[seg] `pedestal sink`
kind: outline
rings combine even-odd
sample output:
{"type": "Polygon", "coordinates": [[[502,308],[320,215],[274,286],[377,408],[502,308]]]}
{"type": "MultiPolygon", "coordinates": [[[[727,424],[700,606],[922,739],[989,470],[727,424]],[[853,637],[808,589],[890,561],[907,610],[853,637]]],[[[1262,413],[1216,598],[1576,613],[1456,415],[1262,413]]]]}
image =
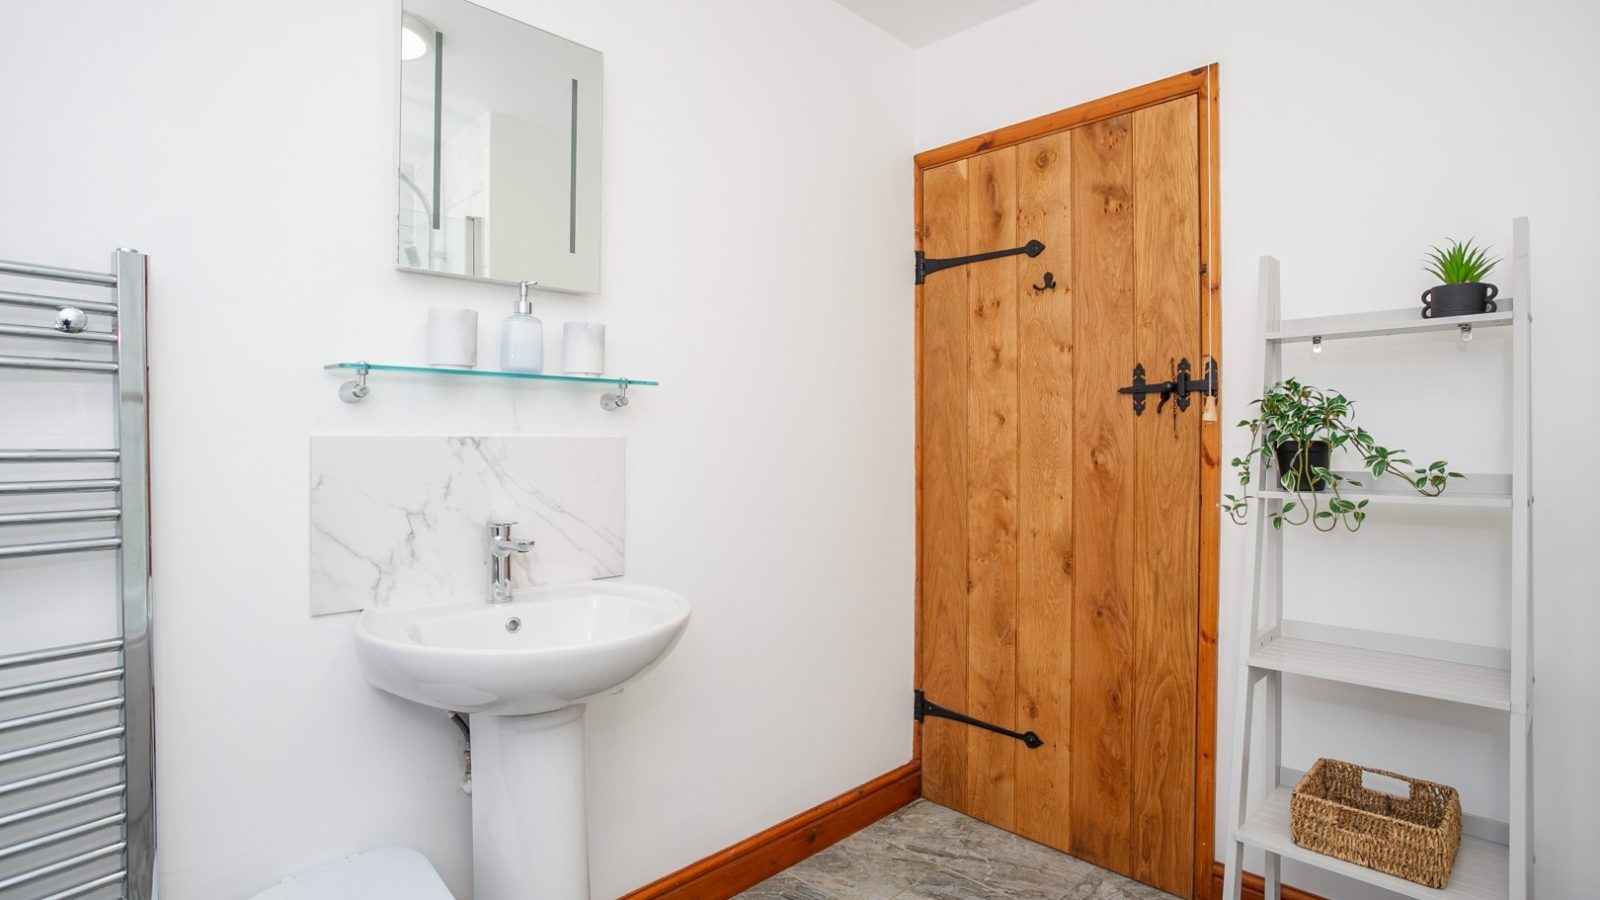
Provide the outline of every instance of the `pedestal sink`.
{"type": "Polygon", "coordinates": [[[585,797],[584,700],[617,689],[643,674],[668,653],[687,625],[691,607],[680,594],[659,588],[602,581],[518,591],[509,603],[491,605],[483,601],[433,606],[368,609],[359,616],[355,630],[359,661],[370,685],[420,704],[469,714],[473,757],[474,900],[589,900],[585,797]]]}

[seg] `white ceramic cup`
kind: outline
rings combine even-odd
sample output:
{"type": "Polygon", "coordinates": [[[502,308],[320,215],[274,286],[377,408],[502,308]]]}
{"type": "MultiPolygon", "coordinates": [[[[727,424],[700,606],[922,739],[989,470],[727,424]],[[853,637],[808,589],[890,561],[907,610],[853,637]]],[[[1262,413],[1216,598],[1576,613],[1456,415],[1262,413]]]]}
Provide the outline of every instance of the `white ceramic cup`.
{"type": "Polygon", "coordinates": [[[473,368],[476,364],[478,337],[477,314],[476,310],[453,308],[430,308],[428,312],[427,361],[430,366],[458,368],[473,368]]]}
{"type": "Polygon", "coordinates": [[[563,327],[563,366],[565,374],[585,376],[600,376],[604,370],[604,356],[605,324],[586,322],[566,322],[563,327]]]}

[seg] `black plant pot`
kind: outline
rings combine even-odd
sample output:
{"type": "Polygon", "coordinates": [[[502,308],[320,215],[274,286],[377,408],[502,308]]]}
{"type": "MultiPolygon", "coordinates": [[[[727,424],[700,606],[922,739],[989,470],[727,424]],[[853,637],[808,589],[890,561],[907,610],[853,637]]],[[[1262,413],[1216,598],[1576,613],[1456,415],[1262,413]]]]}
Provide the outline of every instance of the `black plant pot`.
{"type": "Polygon", "coordinates": [[[1479,314],[1496,311],[1497,307],[1494,301],[1499,289],[1493,284],[1478,282],[1467,282],[1436,286],[1424,292],[1421,296],[1424,307],[1420,315],[1425,318],[1432,318],[1479,314]]]}
{"type": "Polygon", "coordinates": [[[1301,445],[1293,440],[1277,444],[1275,448],[1278,478],[1295,471],[1296,465],[1301,463],[1302,469],[1297,473],[1297,489],[1301,491],[1322,491],[1326,485],[1325,480],[1312,474],[1315,468],[1329,469],[1331,458],[1330,444],[1323,441],[1312,441],[1304,456],[1301,455],[1301,445]]]}

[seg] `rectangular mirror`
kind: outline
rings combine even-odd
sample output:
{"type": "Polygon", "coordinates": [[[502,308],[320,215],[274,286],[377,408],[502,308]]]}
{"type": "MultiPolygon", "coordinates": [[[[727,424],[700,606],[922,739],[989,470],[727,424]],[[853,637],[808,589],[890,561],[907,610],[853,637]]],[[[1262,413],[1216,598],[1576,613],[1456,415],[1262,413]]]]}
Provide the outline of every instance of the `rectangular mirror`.
{"type": "Polygon", "coordinates": [[[403,270],[505,283],[536,282],[541,288],[577,292],[599,291],[599,180],[601,125],[602,54],[465,0],[401,0],[396,265],[403,270]]]}

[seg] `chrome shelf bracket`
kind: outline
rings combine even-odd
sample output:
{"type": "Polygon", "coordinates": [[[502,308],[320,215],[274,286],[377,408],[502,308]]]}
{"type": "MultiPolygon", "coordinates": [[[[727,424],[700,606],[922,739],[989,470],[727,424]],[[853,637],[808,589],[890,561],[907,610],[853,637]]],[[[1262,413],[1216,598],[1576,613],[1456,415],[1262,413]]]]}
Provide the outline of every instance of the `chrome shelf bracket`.
{"type": "Polygon", "coordinates": [[[627,395],[628,382],[624,380],[618,383],[619,391],[615,393],[608,392],[602,395],[600,399],[601,408],[607,411],[615,411],[627,407],[630,401],[627,395]]]}
{"type": "Polygon", "coordinates": [[[364,363],[357,370],[356,378],[344,382],[339,389],[339,399],[348,404],[359,403],[369,395],[370,389],[367,384],[368,368],[364,363]]]}

